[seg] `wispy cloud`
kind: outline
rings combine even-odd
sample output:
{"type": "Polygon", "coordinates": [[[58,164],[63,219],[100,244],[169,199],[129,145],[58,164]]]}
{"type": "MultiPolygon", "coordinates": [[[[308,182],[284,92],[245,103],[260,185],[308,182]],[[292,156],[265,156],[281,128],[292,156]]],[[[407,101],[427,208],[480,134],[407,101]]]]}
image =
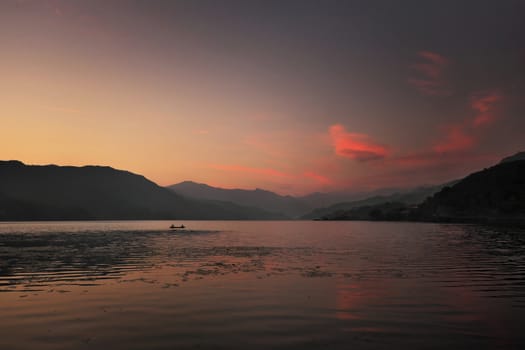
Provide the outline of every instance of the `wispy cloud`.
{"type": "Polygon", "coordinates": [[[421,61],[421,62],[412,65],[411,67],[417,74],[417,76],[413,77],[408,80],[409,83],[417,88],[422,94],[435,96],[448,95],[451,93],[449,85],[445,78],[445,72],[450,63],[448,59],[441,55],[430,51],[422,51],[417,53],[421,61]]]}
{"type": "Polygon", "coordinates": [[[445,135],[443,139],[439,140],[433,147],[433,150],[438,153],[446,153],[450,152],[463,151],[467,150],[471,148],[475,145],[476,141],[473,135],[468,134],[464,126],[462,125],[449,125],[451,126],[444,127],[445,131],[445,135]]]}
{"type": "Polygon", "coordinates": [[[325,176],[319,174],[312,171],[307,171],[303,173],[303,176],[307,178],[312,179],[320,184],[325,185],[330,185],[332,184],[332,180],[329,178],[325,176]]]}
{"type": "Polygon", "coordinates": [[[334,181],[329,177],[314,169],[299,170],[299,169],[287,172],[272,168],[252,167],[235,164],[209,164],[208,168],[229,173],[231,178],[247,177],[256,178],[264,182],[276,184],[280,186],[287,184],[288,190],[297,189],[302,189],[301,193],[305,189],[318,190],[321,185],[321,187],[327,189],[335,185],[334,181]]]}
{"type": "Polygon", "coordinates": [[[470,95],[468,105],[472,112],[472,114],[455,123],[444,125],[439,128],[439,135],[430,149],[398,156],[394,158],[397,164],[408,166],[433,166],[440,163],[450,162],[450,159],[463,159],[465,153],[473,150],[480,143],[484,133],[488,126],[496,121],[500,116],[500,109],[504,96],[499,90],[491,90],[489,91],[477,92],[470,95]]]}
{"type": "Polygon", "coordinates": [[[367,135],[363,134],[347,132],[343,126],[339,124],[336,124],[331,126],[329,130],[333,145],[335,149],[335,153],[340,156],[364,162],[365,161],[378,160],[386,157],[390,150],[385,146],[375,142],[367,135]]]}
{"type": "Polygon", "coordinates": [[[472,123],[474,127],[479,127],[491,124],[498,118],[498,114],[496,109],[498,105],[503,99],[503,95],[497,90],[491,91],[479,92],[472,94],[470,100],[471,107],[474,111],[478,111],[472,123]]]}
{"type": "Polygon", "coordinates": [[[273,178],[289,178],[294,176],[271,168],[261,168],[251,167],[240,165],[228,165],[216,164],[212,164],[208,166],[213,169],[232,172],[252,174],[265,176],[273,178]]]}
{"type": "Polygon", "coordinates": [[[471,107],[476,110],[482,113],[488,112],[492,108],[494,104],[502,100],[502,96],[499,92],[495,91],[490,91],[488,92],[478,92],[471,95],[471,107]]]}

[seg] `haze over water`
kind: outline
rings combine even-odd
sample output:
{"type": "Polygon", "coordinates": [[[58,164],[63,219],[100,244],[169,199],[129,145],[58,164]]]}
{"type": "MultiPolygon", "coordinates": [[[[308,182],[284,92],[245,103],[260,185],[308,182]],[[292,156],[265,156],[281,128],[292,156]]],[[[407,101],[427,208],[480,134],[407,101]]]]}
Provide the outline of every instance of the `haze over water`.
{"type": "Polygon", "coordinates": [[[0,223],[0,349],[150,349],[197,348],[212,349],[249,348],[317,349],[378,348],[523,348],[525,341],[521,328],[525,320],[525,240],[522,230],[468,225],[450,225],[406,223],[334,222],[255,222],[229,221],[185,222],[187,231],[176,232],[166,229],[172,222],[152,221],[120,222],[0,223]]]}

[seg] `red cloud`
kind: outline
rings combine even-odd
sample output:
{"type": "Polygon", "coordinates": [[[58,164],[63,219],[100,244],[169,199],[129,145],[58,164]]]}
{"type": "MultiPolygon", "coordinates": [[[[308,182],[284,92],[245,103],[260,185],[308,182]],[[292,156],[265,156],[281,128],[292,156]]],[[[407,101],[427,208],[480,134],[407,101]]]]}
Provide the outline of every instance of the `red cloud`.
{"type": "Polygon", "coordinates": [[[473,121],[473,126],[476,127],[482,126],[490,124],[497,119],[497,115],[494,110],[496,105],[504,98],[499,92],[495,91],[491,91],[489,92],[485,92],[472,94],[470,101],[471,108],[479,112],[476,116],[473,121]]]}
{"type": "Polygon", "coordinates": [[[478,129],[492,123],[497,117],[496,105],[504,98],[498,91],[490,91],[488,92],[480,92],[472,94],[470,98],[470,106],[473,110],[478,112],[472,120],[446,127],[446,134],[445,139],[437,143],[432,149],[436,152],[441,153],[459,151],[463,151],[472,148],[476,143],[479,136],[478,129]]]}
{"type": "Polygon", "coordinates": [[[475,144],[475,140],[473,136],[469,135],[465,132],[464,127],[460,125],[453,125],[446,128],[446,135],[445,139],[437,143],[433,148],[434,151],[438,153],[442,153],[459,151],[463,151],[471,148],[475,144]]]}
{"type": "Polygon", "coordinates": [[[495,91],[480,93],[476,93],[471,96],[471,107],[475,110],[477,110],[482,113],[488,112],[492,107],[492,105],[502,100],[502,95],[495,91]]]}
{"type": "Polygon", "coordinates": [[[311,171],[308,171],[303,173],[303,176],[314,180],[320,183],[321,184],[328,185],[332,184],[332,182],[329,178],[311,171]]]}
{"type": "Polygon", "coordinates": [[[443,129],[446,131],[445,136],[442,140],[436,143],[432,149],[435,153],[447,153],[464,151],[472,148],[477,142],[477,140],[480,136],[479,129],[488,125],[495,121],[498,116],[496,105],[503,99],[503,95],[496,91],[490,91],[488,92],[480,92],[472,94],[470,98],[470,106],[474,111],[478,112],[473,119],[468,119],[461,123],[447,126],[443,129]]]}
{"type": "Polygon", "coordinates": [[[337,155],[360,161],[367,161],[385,158],[389,152],[388,148],[372,141],[368,135],[353,133],[348,133],[342,125],[337,124],[330,127],[330,135],[335,148],[335,152],[337,155]]]}
{"type": "Polygon", "coordinates": [[[473,125],[476,127],[482,126],[490,124],[495,121],[496,117],[494,114],[488,113],[483,113],[485,114],[481,114],[477,115],[473,121],[473,125]]]}
{"type": "Polygon", "coordinates": [[[425,61],[423,62],[412,65],[412,68],[418,72],[418,77],[409,79],[408,82],[413,85],[422,93],[426,95],[447,95],[451,93],[447,83],[444,78],[444,73],[449,64],[449,60],[439,54],[427,51],[421,51],[417,55],[425,61]]]}

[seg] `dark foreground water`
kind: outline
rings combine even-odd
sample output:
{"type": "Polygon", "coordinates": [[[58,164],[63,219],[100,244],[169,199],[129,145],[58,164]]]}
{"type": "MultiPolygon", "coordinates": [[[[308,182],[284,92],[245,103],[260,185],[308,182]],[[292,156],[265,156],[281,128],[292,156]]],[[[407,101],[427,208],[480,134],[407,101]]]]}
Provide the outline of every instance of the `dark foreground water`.
{"type": "Polygon", "coordinates": [[[0,349],[383,349],[524,349],[525,342],[525,232],[515,229],[472,226],[404,223],[327,222],[183,222],[190,231],[172,232],[167,229],[171,222],[125,222],[0,223],[0,349]]]}

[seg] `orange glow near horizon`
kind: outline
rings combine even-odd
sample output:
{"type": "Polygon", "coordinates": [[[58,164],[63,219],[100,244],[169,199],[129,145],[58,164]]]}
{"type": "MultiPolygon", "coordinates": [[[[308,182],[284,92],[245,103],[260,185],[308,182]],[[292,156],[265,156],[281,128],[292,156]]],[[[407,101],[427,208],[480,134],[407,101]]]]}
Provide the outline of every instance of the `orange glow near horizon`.
{"type": "MultiPolygon", "coordinates": [[[[219,16],[207,6],[169,2],[153,4],[112,1],[10,1],[0,2],[0,99],[0,160],[19,160],[27,164],[104,165],[141,174],[163,186],[188,180],[231,188],[261,188],[284,194],[305,194],[318,191],[360,190],[385,186],[412,186],[464,176],[465,168],[434,155],[438,153],[468,162],[469,172],[488,165],[479,159],[499,159],[522,149],[522,101],[516,97],[515,73],[499,80],[468,80],[469,75],[488,69],[477,67],[456,51],[412,46],[407,52],[389,52],[384,59],[376,55],[371,43],[348,41],[331,44],[325,39],[338,40],[330,25],[332,17],[320,17],[320,31],[328,31],[318,38],[301,19],[268,14],[272,20],[245,21],[241,10],[219,16]],[[412,166],[422,171],[400,178],[400,166],[407,171],[412,166]],[[436,178],[435,167],[442,167],[444,176],[436,178]],[[302,44],[305,37],[312,37],[308,45],[302,44]],[[348,60],[353,52],[364,53],[348,60]]],[[[506,76],[503,63],[482,76],[506,76]]],[[[345,20],[344,26],[359,25],[345,20]]]]}

